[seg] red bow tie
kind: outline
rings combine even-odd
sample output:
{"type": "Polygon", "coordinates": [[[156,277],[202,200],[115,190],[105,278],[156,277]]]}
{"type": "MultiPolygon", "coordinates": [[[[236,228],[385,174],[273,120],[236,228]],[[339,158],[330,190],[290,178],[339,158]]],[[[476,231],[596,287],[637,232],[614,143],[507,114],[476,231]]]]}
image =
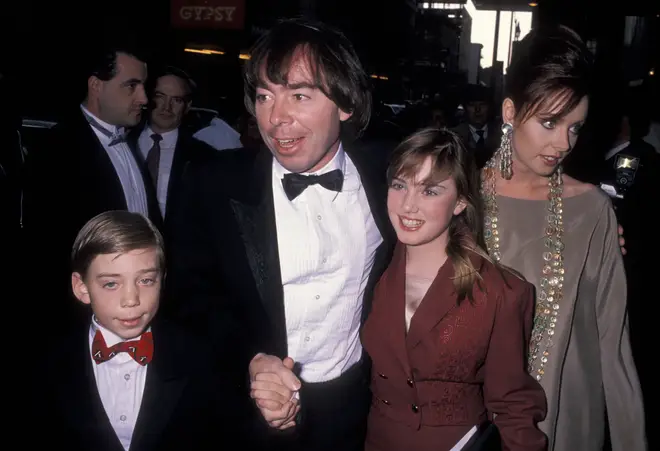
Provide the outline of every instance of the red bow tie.
{"type": "Polygon", "coordinates": [[[104,338],[100,330],[97,330],[92,343],[92,356],[97,364],[110,360],[117,354],[121,352],[126,352],[138,363],[143,366],[148,364],[152,360],[154,347],[152,333],[148,332],[142,334],[139,340],[135,340],[118,343],[110,347],[107,346],[104,338]]]}

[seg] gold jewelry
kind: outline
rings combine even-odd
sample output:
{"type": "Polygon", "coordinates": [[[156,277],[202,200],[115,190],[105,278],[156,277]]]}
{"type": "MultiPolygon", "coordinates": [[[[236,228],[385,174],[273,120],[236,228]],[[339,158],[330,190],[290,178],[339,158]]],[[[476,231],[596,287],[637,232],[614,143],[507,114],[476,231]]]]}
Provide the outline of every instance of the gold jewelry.
{"type": "MultiPolygon", "coordinates": [[[[537,293],[536,306],[528,359],[528,370],[538,381],[542,379],[549,356],[554,343],[553,338],[563,294],[564,271],[563,240],[563,203],[562,199],[563,189],[562,171],[560,166],[549,180],[548,208],[547,225],[545,231],[545,251],[542,256],[544,263],[537,293]]],[[[485,214],[485,239],[489,252],[493,259],[499,262],[501,258],[500,245],[500,238],[498,228],[498,216],[497,197],[495,184],[497,161],[500,157],[499,150],[486,165],[482,171],[481,193],[484,200],[485,214]]]]}
{"type": "Polygon", "coordinates": [[[499,168],[501,176],[506,180],[510,180],[512,176],[512,140],[513,126],[509,123],[504,123],[501,128],[502,132],[502,136],[500,146],[498,150],[499,156],[499,168]]]}

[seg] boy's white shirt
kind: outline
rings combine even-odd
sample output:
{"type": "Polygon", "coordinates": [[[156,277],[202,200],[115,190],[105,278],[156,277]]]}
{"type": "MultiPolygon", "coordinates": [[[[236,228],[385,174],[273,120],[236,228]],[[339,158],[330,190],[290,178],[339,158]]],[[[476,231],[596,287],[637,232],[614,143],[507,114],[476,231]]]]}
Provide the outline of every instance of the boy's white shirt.
{"type": "Polygon", "coordinates": [[[108,418],[116,434],[125,450],[128,451],[141,405],[149,365],[141,366],[127,353],[119,353],[108,361],[98,364],[92,359],[92,342],[97,330],[100,330],[108,348],[124,340],[98,323],[93,317],[89,333],[89,356],[91,360],[99,395],[108,418]]]}

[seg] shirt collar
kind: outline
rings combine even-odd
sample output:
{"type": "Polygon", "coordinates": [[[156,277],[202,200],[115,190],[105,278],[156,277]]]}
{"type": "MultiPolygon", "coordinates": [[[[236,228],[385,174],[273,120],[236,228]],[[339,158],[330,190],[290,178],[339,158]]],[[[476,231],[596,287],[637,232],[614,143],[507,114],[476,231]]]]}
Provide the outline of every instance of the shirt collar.
{"type": "Polygon", "coordinates": [[[471,124],[468,124],[469,128],[472,133],[475,133],[480,130],[484,132],[485,135],[488,131],[488,124],[486,124],[480,128],[478,128],[471,124]]]}
{"type": "MultiPolygon", "coordinates": [[[[162,138],[161,144],[161,148],[165,147],[167,148],[171,148],[175,147],[178,137],[178,128],[162,133],[158,133],[162,138]]],[[[144,132],[149,138],[151,141],[151,136],[155,133],[150,126],[147,126],[144,132]]]]}
{"type": "Polygon", "coordinates": [[[119,127],[110,124],[102,120],[95,115],[90,112],[85,106],[81,104],[80,107],[83,113],[94,119],[95,121],[112,135],[121,135],[124,131],[124,127],[119,127]]]}

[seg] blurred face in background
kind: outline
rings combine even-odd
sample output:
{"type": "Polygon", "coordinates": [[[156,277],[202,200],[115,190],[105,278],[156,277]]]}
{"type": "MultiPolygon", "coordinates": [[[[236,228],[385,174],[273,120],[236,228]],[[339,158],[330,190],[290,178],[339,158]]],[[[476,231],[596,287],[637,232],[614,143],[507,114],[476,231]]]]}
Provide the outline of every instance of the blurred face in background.
{"type": "Polygon", "coordinates": [[[159,78],[156,83],[152,100],[153,108],[150,113],[150,125],[152,130],[157,133],[164,133],[175,129],[179,127],[185,115],[189,110],[191,105],[189,88],[186,81],[174,75],[166,75],[159,78]]]}
{"type": "Polygon", "coordinates": [[[466,104],[466,111],[469,123],[474,126],[480,128],[484,126],[487,123],[489,114],[489,106],[488,102],[480,100],[475,101],[471,101],[466,104]]]}
{"type": "Polygon", "coordinates": [[[444,111],[440,109],[434,109],[431,113],[431,121],[430,126],[437,128],[443,128],[447,127],[447,122],[444,111]]]}

